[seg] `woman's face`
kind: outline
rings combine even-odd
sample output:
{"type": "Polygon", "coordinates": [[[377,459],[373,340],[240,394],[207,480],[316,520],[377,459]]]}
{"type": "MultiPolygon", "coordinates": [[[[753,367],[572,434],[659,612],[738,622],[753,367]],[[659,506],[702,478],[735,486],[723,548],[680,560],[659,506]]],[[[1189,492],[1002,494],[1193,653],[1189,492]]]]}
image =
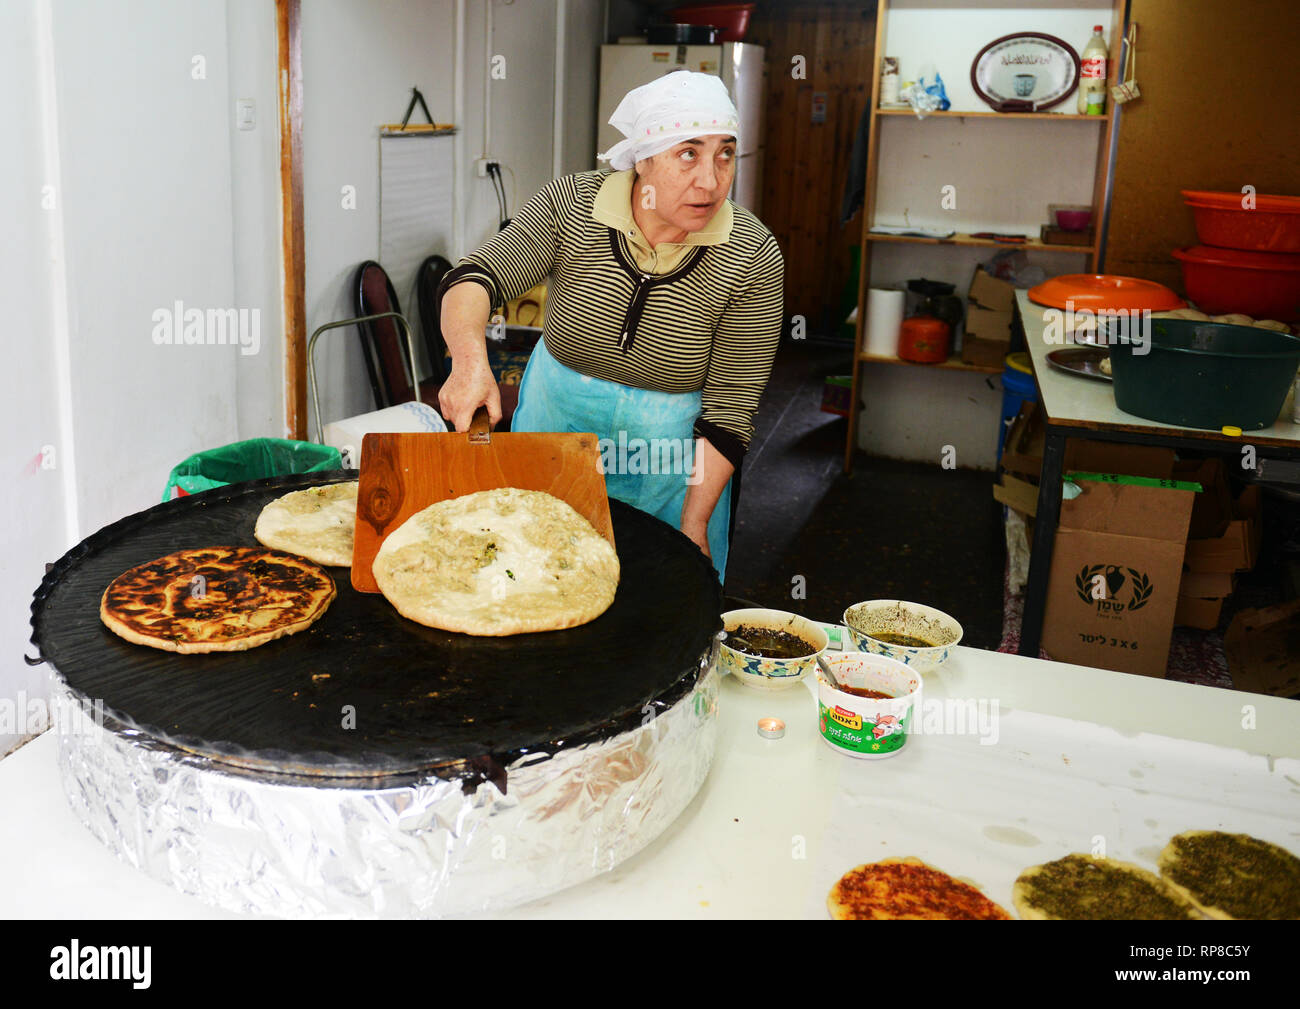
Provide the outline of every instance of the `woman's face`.
{"type": "Polygon", "coordinates": [[[718,209],[730,190],[734,176],[736,137],[727,135],[708,135],[683,141],[652,157],[636,162],[637,183],[632,197],[642,209],[653,211],[662,221],[688,232],[697,231],[704,227],[718,209]]]}

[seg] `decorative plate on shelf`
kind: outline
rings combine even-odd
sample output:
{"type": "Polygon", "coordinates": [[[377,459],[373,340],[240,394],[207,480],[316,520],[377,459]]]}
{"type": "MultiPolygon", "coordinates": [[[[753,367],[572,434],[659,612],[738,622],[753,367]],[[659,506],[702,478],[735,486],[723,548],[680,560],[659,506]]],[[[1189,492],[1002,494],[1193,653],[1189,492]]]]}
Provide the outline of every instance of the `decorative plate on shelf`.
{"type": "Polygon", "coordinates": [[[1076,88],[1080,73],[1079,55],[1067,42],[1050,35],[1030,31],[999,37],[979,51],[971,67],[971,84],[976,93],[997,112],[1033,112],[1048,109],[1064,101],[1076,88]]]}

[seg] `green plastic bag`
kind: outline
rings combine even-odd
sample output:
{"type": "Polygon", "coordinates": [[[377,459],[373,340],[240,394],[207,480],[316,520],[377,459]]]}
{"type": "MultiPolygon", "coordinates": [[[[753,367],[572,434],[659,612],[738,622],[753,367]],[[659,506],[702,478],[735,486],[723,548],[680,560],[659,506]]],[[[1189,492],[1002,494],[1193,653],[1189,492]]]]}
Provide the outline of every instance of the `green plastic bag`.
{"type": "Polygon", "coordinates": [[[162,498],[164,502],[171,499],[174,487],[182,494],[193,494],[234,483],[277,476],[342,469],[341,454],[337,448],[304,441],[270,438],[258,438],[235,443],[194,454],[172,469],[162,498]]]}

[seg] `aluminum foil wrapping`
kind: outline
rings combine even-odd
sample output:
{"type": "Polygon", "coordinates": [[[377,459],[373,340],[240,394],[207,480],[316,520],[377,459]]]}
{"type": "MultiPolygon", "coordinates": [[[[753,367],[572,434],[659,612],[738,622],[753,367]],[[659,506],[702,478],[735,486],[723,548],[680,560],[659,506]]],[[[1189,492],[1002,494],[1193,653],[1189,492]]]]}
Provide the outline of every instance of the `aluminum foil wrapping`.
{"type": "Polygon", "coordinates": [[[51,676],[61,775],[70,804],[89,829],[121,859],[162,882],[225,910],[289,917],[382,918],[438,917],[504,909],[556,892],[609,870],[651,842],[685,809],[707,777],[715,748],[718,680],[715,657],[705,654],[696,687],[677,703],[657,712],[648,704],[644,724],[599,743],[561,750],[552,757],[526,757],[509,766],[506,795],[487,782],[465,795],[460,782],[429,777],[395,787],[321,787],[320,781],[233,769],[143,735],[83,706],[55,676],[51,676]]]}

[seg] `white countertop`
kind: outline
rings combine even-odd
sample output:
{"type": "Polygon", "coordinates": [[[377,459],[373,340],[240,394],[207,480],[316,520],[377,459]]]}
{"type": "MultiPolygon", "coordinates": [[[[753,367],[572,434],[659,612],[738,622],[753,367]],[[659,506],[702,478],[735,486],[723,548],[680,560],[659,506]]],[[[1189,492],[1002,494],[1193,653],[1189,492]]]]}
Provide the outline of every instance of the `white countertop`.
{"type": "Polygon", "coordinates": [[[1239,441],[1243,444],[1275,442],[1300,444],[1300,425],[1291,421],[1290,399],[1284,402],[1278,421],[1269,428],[1246,432],[1242,436],[1233,438],[1216,431],[1182,428],[1143,418],[1124,412],[1116,406],[1111,383],[1065,373],[1049,365],[1045,356],[1051,351],[1074,345],[1069,343],[1047,343],[1044,333],[1046,327],[1045,308],[1030,301],[1026,291],[1018,290],[1016,296],[1024,326],[1026,340],[1040,394],[1040,402],[1052,423],[1075,426],[1121,428],[1126,430],[1149,429],[1155,433],[1224,441],[1239,441]]]}
{"type": "MultiPolygon", "coordinates": [[[[784,692],[759,692],[724,676],[719,701],[719,737],[715,763],[701,792],[677,821],[650,846],[611,872],[506,914],[518,918],[820,917],[829,885],[853,865],[889,856],[916,855],[956,876],[972,878],[1010,910],[1010,885],[1022,867],[1106,842],[1110,854],[1153,867],[1156,850],[1174,833],[1193,828],[1245,831],[1295,850],[1300,786],[1300,702],[959,647],[947,665],[925,677],[925,699],[980,699],[998,704],[998,742],[982,744],[978,734],[915,736],[893,759],[862,761],[831,750],[817,735],[815,700],[804,684],[784,692]],[[755,732],[758,717],[783,717],[788,733],[781,740],[764,740],[755,732]]],[[[63,796],[56,765],[56,741],[49,732],[0,762],[0,862],[7,870],[0,907],[9,918],[233,918],[148,878],[114,857],[76,820],[63,796]]]]}

